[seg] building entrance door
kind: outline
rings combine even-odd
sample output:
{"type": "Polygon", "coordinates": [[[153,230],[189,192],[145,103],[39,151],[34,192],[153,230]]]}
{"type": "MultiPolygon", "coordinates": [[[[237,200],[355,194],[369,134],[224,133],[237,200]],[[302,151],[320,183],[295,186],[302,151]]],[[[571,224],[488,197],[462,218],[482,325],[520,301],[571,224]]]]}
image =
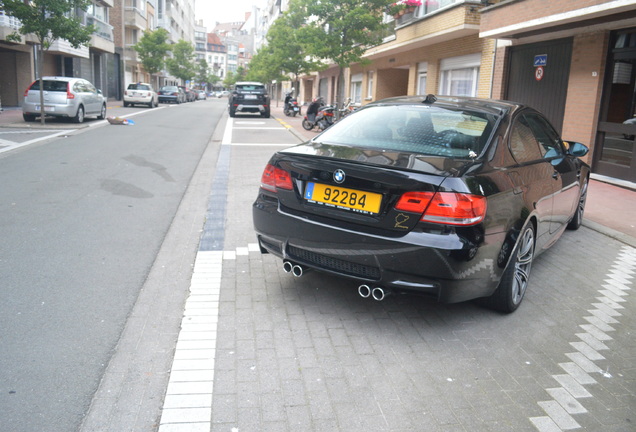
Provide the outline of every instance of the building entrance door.
{"type": "Polygon", "coordinates": [[[594,156],[594,172],[603,175],[636,183],[636,147],[635,143],[636,133],[636,29],[614,32],[610,40],[610,50],[608,54],[608,65],[603,94],[603,104],[598,129],[597,142],[599,146],[594,156]]]}

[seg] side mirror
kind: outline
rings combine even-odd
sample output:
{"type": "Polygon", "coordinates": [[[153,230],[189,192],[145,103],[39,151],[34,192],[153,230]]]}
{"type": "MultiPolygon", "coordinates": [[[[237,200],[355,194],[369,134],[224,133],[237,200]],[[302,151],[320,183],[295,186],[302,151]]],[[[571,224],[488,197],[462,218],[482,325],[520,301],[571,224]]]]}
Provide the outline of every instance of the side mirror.
{"type": "Polygon", "coordinates": [[[583,144],[582,144],[578,142],[564,142],[566,145],[568,153],[576,157],[582,157],[586,155],[589,151],[589,148],[583,144]]]}
{"type": "Polygon", "coordinates": [[[101,95],[103,94],[101,90],[102,89],[97,89],[97,93],[101,95]]]}

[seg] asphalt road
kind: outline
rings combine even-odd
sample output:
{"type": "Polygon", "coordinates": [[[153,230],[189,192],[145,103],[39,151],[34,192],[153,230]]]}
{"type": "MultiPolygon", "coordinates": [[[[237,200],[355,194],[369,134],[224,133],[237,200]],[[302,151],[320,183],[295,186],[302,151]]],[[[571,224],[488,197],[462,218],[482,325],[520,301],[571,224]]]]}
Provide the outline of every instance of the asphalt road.
{"type": "MultiPolygon", "coordinates": [[[[0,286],[0,430],[14,432],[74,431],[78,429],[119,340],[121,333],[203,154],[208,146],[215,126],[225,108],[223,101],[213,100],[151,110],[135,117],[135,126],[104,126],[85,129],[0,155],[0,286]]],[[[128,114],[145,109],[141,108],[122,111],[128,114]]]]}

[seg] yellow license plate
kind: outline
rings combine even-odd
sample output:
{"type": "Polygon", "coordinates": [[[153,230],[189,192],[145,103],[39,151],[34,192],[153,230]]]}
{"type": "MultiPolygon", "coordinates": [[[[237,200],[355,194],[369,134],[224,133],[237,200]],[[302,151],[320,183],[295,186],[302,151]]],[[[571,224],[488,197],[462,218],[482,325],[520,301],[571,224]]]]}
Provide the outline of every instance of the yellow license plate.
{"type": "Polygon", "coordinates": [[[328,206],[342,209],[351,210],[361,213],[366,213],[375,214],[379,213],[382,199],[382,195],[380,194],[333,186],[309,182],[305,191],[304,198],[310,202],[322,204],[328,206]]]}

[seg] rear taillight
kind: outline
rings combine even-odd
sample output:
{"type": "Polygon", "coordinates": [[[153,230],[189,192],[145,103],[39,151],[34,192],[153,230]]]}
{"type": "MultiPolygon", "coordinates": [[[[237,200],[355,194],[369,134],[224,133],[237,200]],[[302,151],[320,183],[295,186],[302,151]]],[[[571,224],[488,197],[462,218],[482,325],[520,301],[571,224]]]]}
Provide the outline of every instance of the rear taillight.
{"type": "Polygon", "coordinates": [[[443,224],[462,226],[468,226],[480,223],[485,217],[487,205],[487,201],[486,197],[476,195],[452,192],[411,192],[403,194],[396,205],[397,210],[419,213],[423,213],[420,221],[443,224]]]}
{"type": "Polygon", "coordinates": [[[487,203],[486,197],[469,194],[450,192],[437,192],[431,201],[429,206],[421,218],[422,221],[429,222],[465,226],[474,225],[480,222],[485,218],[487,203]]]}
{"type": "Polygon", "coordinates": [[[33,85],[34,85],[36,81],[35,81],[30,84],[32,85],[28,85],[30,86],[25,90],[24,95],[25,99],[28,95],[28,93],[33,85]]]}
{"type": "Polygon", "coordinates": [[[74,99],[75,97],[73,93],[71,92],[70,87],[70,83],[68,83],[67,86],[67,99],[74,99]]]}
{"type": "Polygon", "coordinates": [[[416,213],[423,213],[426,208],[431,200],[435,192],[409,192],[402,195],[399,200],[395,207],[397,210],[416,213]]]}
{"type": "Polygon", "coordinates": [[[261,182],[261,187],[264,189],[275,192],[279,189],[293,190],[292,180],[290,174],[284,170],[276,167],[268,163],[262,175],[261,182]]]}

